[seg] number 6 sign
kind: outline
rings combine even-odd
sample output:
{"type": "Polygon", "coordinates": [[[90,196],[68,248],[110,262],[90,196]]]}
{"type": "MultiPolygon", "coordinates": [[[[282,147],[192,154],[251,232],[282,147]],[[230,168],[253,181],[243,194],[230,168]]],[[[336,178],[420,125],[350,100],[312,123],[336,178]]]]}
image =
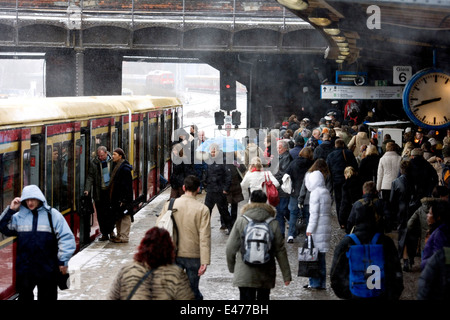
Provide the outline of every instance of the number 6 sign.
{"type": "Polygon", "coordinates": [[[412,67],[410,66],[394,66],[393,69],[393,84],[405,84],[408,82],[412,75],[412,67]]]}

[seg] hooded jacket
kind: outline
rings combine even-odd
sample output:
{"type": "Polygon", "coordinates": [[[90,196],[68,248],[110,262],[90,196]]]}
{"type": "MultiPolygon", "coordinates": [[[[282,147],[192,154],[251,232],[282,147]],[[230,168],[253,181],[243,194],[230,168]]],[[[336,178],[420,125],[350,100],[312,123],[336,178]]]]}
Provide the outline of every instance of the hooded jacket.
{"type": "Polygon", "coordinates": [[[32,275],[40,279],[45,278],[58,270],[59,266],[67,266],[69,261],[76,249],[75,238],[66,221],[62,214],[48,205],[45,197],[39,188],[34,185],[30,185],[23,188],[21,199],[21,206],[17,212],[7,207],[0,217],[0,231],[8,236],[17,236],[17,246],[16,269],[17,275],[32,275]],[[26,199],[37,199],[43,204],[35,210],[31,211],[26,205],[26,199]],[[51,213],[53,227],[56,235],[56,239],[52,232],[49,221],[48,212],[51,213]]]}
{"type": "Polygon", "coordinates": [[[263,221],[270,217],[275,217],[276,213],[276,209],[271,205],[264,203],[249,203],[242,207],[241,212],[234,225],[229,236],[226,247],[226,256],[228,268],[231,273],[234,273],[233,284],[238,287],[242,287],[265,288],[270,289],[275,287],[276,272],[275,257],[278,262],[282,275],[284,281],[291,281],[291,272],[286,249],[279,225],[276,220],[272,220],[269,225],[274,235],[272,244],[273,256],[274,258],[264,265],[258,266],[252,266],[248,265],[243,261],[241,252],[242,238],[243,232],[248,222],[242,215],[246,216],[256,221],[263,221]]]}
{"type": "Polygon", "coordinates": [[[315,171],[309,172],[305,175],[305,185],[310,193],[309,205],[310,216],[306,232],[310,232],[312,235],[315,247],[319,249],[320,252],[326,252],[330,249],[331,231],[331,205],[332,199],[329,191],[326,187],[323,175],[320,171],[315,171]]]}

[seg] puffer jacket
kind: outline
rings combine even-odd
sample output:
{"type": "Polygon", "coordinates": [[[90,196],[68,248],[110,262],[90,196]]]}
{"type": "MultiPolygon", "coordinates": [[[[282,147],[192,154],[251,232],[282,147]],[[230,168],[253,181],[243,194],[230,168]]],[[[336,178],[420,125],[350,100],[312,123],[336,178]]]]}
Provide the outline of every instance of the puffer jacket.
{"type": "Polygon", "coordinates": [[[312,235],[315,247],[317,247],[320,252],[326,252],[330,249],[331,231],[331,205],[332,201],[330,193],[326,187],[323,175],[320,171],[315,171],[309,172],[305,175],[305,185],[310,193],[309,205],[310,216],[306,232],[310,232],[312,235]]]}
{"type": "Polygon", "coordinates": [[[244,229],[248,222],[242,215],[244,215],[256,221],[263,221],[270,217],[275,217],[276,211],[274,207],[265,203],[250,203],[243,206],[241,212],[243,214],[238,217],[230,233],[226,247],[226,258],[229,271],[234,274],[233,285],[241,287],[265,288],[270,289],[275,287],[276,272],[275,258],[279,264],[284,281],[291,281],[291,272],[286,249],[279,225],[276,220],[272,220],[269,225],[274,235],[272,244],[273,256],[275,259],[271,259],[267,264],[259,266],[252,266],[248,265],[243,261],[241,251],[242,237],[244,229]]]}
{"type": "Polygon", "coordinates": [[[76,249],[75,238],[66,221],[62,214],[48,205],[45,197],[39,188],[34,185],[30,185],[23,188],[21,199],[22,204],[17,212],[7,207],[0,217],[0,232],[8,236],[17,236],[17,246],[16,269],[17,275],[32,275],[40,279],[47,279],[53,276],[60,266],[67,266],[69,261],[76,249]],[[26,199],[37,199],[42,202],[42,205],[32,212],[26,206],[26,199]],[[49,221],[48,212],[50,212],[55,233],[59,241],[57,242],[52,232],[49,221]]]}

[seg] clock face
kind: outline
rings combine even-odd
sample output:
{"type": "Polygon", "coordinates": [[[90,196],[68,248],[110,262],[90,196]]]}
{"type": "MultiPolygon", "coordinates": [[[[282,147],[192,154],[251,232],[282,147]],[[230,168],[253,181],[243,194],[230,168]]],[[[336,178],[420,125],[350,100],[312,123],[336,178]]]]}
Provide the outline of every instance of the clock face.
{"type": "Polygon", "coordinates": [[[450,75],[436,69],[429,69],[419,72],[411,78],[406,87],[403,96],[403,103],[404,109],[408,116],[416,125],[432,129],[438,129],[446,127],[450,125],[450,75]]]}

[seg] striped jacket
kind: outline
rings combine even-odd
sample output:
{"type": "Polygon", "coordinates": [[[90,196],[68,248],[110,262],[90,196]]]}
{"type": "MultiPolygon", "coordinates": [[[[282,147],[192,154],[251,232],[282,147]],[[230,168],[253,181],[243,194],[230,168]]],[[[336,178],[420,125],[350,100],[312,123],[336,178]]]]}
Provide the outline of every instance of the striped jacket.
{"type": "MultiPolygon", "coordinates": [[[[171,265],[161,266],[154,270],[137,289],[131,300],[194,300],[194,295],[186,274],[181,268],[174,264],[171,265]]],[[[132,290],[149,269],[142,264],[135,261],[121,268],[111,286],[108,298],[110,300],[126,300],[132,290]]]]}

